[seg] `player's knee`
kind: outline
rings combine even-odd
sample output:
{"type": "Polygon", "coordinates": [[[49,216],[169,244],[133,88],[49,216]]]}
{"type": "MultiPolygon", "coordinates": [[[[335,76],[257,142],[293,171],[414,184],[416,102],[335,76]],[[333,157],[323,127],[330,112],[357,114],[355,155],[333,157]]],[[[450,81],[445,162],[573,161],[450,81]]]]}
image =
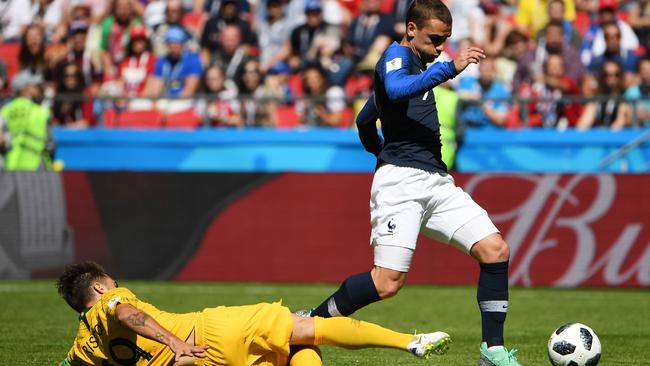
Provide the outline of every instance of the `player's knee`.
{"type": "Polygon", "coordinates": [[[509,246],[500,235],[495,234],[480,241],[472,248],[472,254],[480,263],[495,263],[508,261],[510,256],[510,250],[509,246]]]}
{"type": "Polygon", "coordinates": [[[376,284],[378,294],[379,294],[380,298],[384,299],[389,298],[396,295],[403,286],[403,281],[391,279],[385,279],[376,284]]]}

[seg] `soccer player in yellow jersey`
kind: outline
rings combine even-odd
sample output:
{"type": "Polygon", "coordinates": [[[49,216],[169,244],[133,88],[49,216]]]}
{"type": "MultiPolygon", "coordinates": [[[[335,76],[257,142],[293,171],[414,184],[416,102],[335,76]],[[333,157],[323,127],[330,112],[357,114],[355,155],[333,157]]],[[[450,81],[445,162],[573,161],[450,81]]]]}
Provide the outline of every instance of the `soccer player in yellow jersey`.
{"type": "Polygon", "coordinates": [[[127,288],[119,288],[116,282],[95,262],[83,262],[67,267],[57,282],[58,292],[72,308],[80,313],[79,328],[73,346],[60,366],[94,365],[179,366],[191,365],[268,366],[317,366],[322,364],[317,344],[330,344],[347,348],[382,347],[408,351],[418,357],[427,358],[433,354],[442,354],[447,351],[450,339],[448,334],[441,332],[413,335],[396,332],[371,323],[345,318],[299,317],[279,303],[263,303],[246,306],[207,308],[199,312],[176,314],[163,311],[139,299],[127,288]]]}

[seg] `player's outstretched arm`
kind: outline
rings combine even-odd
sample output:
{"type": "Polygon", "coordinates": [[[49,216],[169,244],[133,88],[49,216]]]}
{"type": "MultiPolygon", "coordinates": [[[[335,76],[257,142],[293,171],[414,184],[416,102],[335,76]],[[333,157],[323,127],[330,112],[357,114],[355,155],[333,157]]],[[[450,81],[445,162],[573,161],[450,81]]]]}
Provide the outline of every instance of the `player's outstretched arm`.
{"type": "Polygon", "coordinates": [[[175,361],[179,361],[182,356],[187,356],[201,358],[206,358],[205,352],[209,346],[197,346],[189,344],[183,341],[163,327],[155,320],[142,311],[130,304],[120,304],[116,306],[115,315],[119,322],[139,335],[156,341],[166,345],[175,353],[175,361]]]}
{"type": "Polygon", "coordinates": [[[418,75],[409,74],[409,68],[408,63],[402,61],[403,67],[392,71],[388,66],[384,81],[386,93],[391,102],[396,102],[409,99],[423,94],[438,85],[456,76],[457,73],[453,62],[439,62],[432,65],[425,71],[418,75]]]}
{"type": "Polygon", "coordinates": [[[360,139],[365,149],[376,156],[378,156],[383,147],[383,139],[379,135],[377,129],[376,122],[379,116],[376,107],[373,93],[359,113],[356,119],[356,123],[360,139]]]}
{"type": "Polygon", "coordinates": [[[410,74],[410,54],[411,50],[405,47],[395,47],[387,51],[385,68],[384,85],[388,98],[393,102],[409,99],[422,94],[430,90],[436,86],[454,77],[461,72],[471,63],[477,63],[485,57],[483,50],[475,47],[471,47],[462,51],[454,61],[446,62],[437,62],[432,65],[425,71],[418,75],[414,75],[410,74]]]}

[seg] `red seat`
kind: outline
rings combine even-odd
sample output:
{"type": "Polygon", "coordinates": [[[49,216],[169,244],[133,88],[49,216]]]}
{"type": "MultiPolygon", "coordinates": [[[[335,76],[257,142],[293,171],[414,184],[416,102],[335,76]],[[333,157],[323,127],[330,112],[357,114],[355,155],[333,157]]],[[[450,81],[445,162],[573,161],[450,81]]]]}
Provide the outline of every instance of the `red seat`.
{"type": "Polygon", "coordinates": [[[112,109],[105,109],[102,114],[103,122],[103,126],[107,128],[113,128],[118,127],[117,124],[117,115],[116,110],[112,109]]]}
{"type": "Polygon", "coordinates": [[[280,105],[282,106],[277,106],[276,111],[277,127],[282,128],[292,128],[297,126],[301,124],[300,115],[296,111],[293,105],[280,105]]]}
{"type": "Polygon", "coordinates": [[[10,81],[13,76],[19,69],[19,65],[18,56],[20,48],[20,43],[4,43],[0,45],[0,58],[5,64],[7,68],[7,76],[10,81]]]}
{"type": "Polygon", "coordinates": [[[156,110],[133,110],[135,111],[125,110],[118,115],[117,127],[136,128],[158,128],[162,127],[162,116],[160,112],[156,110]]]}
{"type": "Polygon", "coordinates": [[[190,109],[185,111],[177,112],[167,115],[166,120],[165,126],[169,128],[176,128],[193,129],[201,126],[202,122],[201,117],[196,114],[193,110],[190,109]]]}

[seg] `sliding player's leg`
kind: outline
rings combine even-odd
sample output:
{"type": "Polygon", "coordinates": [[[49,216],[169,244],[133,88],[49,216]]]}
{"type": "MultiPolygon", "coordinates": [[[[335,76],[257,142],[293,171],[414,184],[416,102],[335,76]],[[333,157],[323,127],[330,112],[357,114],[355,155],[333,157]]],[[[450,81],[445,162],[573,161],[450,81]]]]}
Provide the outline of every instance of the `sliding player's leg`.
{"type": "Polygon", "coordinates": [[[290,343],[297,345],[311,345],[328,344],[350,349],[378,347],[408,351],[419,357],[427,358],[434,354],[443,354],[448,350],[450,341],[449,335],[443,332],[438,332],[416,335],[397,332],[375,324],[344,317],[326,318],[317,317],[309,318],[293,315],[293,330],[290,343]]]}
{"type": "Polygon", "coordinates": [[[292,346],[290,355],[289,366],[322,366],[322,360],[321,353],[318,347],[313,345],[311,346],[292,346]]]}

